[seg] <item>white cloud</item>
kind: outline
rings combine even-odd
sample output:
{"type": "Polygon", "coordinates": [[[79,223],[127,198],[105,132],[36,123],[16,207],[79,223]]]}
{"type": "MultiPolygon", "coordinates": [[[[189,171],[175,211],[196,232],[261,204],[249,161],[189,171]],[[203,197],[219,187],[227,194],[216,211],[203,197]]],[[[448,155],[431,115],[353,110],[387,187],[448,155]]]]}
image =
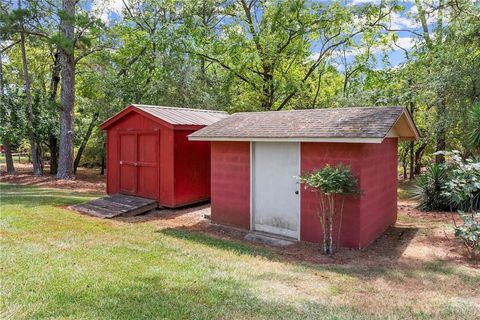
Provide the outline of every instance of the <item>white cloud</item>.
{"type": "MultiPolygon", "coordinates": [[[[399,50],[398,47],[400,47],[406,50],[409,50],[415,46],[416,39],[412,37],[401,37],[396,40],[396,46],[392,44],[388,46],[384,45],[380,45],[374,46],[370,48],[370,54],[374,55],[385,51],[386,53],[390,50],[399,50]]],[[[366,52],[366,48],[362,47],[358,48],[348,49],[345,52],[345,57],[348,59],[364,53],[366,52]]],[[[343,58],[344,53],[340,50],[336,50],[331,54],[330,58],[335,59],[339,59],[343,58]]],[[[319,56],[319,53],[317,52],[310,55],[311,61],[315,61],[319,56]]]]}
{"type": "Polygon", "coordinates": [[[374,4],[376,5],[381,3],[381,0],[353,0],[348,4],[352,6],[353,6],[365,4],[374,4]]]}
{"type": "Polygon", "coordinates": [[[416,42],[415,38],[409,37],[402,37],[397,39],[396,44],[400,47],[404,49],[410,49],[414,47],[416,42]]]}
{"type": "MultiPolygon", "coordinates": [[[[92,12],[94,12],[100,19],[106,23],[110,22],[109,21],[109,16],[111,13],[115,13],[119,15],[120,15],[124,7],[123,1],[121,0],[94,0],[92,7],[92,12]]],[[[124,1],[128,4],[128,0],[124,1]]]]}
{"type": "Polygon", "coordinates": [[[395,12],[391,16],[391,28],[396,29],[414,29],[420,27],[420,24],[413,17],[395,12]]]}

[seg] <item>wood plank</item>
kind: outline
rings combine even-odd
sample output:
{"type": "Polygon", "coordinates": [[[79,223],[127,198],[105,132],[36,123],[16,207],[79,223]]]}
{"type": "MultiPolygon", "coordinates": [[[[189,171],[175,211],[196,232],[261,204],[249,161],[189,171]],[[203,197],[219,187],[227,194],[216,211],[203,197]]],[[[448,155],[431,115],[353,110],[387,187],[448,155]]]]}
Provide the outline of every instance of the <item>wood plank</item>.
{"type": "Polygon", "coordinates": [[[149,211],[155,209],[158,205],[155,200],[120,194],[114,194],[114,195],[101,198],[85,203],[76,205],[70,206],[71,209],[97,217],[104,218],[112,218],[118,216],[135,216],[149,211]]]}

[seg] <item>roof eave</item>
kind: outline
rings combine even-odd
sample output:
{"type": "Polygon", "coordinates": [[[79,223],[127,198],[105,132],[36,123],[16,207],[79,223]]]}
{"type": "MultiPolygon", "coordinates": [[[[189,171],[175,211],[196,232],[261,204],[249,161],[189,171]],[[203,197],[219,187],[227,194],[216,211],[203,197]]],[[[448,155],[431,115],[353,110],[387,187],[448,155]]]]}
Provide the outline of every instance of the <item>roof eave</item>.
{"type": "Polygon", "coordinates": [[[412,118],[410,113],[407,109],[403,108],[403,110],[391,127],[389,131],[393,128],[395,128],[399,122],[402,118],[402,116],[405,116],[406,121],[412,135],[402,135],[398,134],[398,138],[402,140],[411,141],[416,141],[420,139],[420,136],[417,128],[412,118]]]}
{"type": "Polygon", "coordinates": [[[367,137],[369,138],[361,137],[214,137],[189,135],[188,138],[191,141],[221,141],[242,142],[240,141],[249,142],[322,142],[345,143],[370,143],[379,144],[383,142],[384,138],[380,137],[367,137]]]}
{"type": "Polygon", "coordinates": [[[172,124],[141,109],[134,105],[130,105],[123,110],[112,117],[108,119],[100,125],[101,130],[106,130],[110,127],[115,123],[130,113],[135,112],[142,115],[159,124],[165,126],[169,128],[173,128],[176,127],[172,124]]]}

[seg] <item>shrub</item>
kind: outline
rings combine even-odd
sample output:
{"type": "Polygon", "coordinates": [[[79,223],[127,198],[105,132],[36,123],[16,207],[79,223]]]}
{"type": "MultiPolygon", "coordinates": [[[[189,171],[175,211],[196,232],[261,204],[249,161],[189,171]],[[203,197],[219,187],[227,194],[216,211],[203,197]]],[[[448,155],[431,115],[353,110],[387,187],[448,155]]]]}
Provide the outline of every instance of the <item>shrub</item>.
{"type": "Polygon", "coordinates": [[[453,152],[443,152],[449,161],[447,165],[449,170],[449,177],[443,187],[443,195],[449,199],[451,208],[463,211],[480,211],[480,162],[476,162],[472,159],[466,159],[464,162],[457,151],[453,152]]]}
{"type": "Polygon", "coordinates": [[[459,214],[462,220],[463,224],[458,226],[454,219],[454,221],[455,229],[454,227],[455,236],[461,240],[467,249],[471,254],[475,252],[480,253],[480,212],[466,213],[462,211],[459,211],[459,214]]]}
{"type": "Polygon", "coordinates": [[[480,103],[476,103],[478,104],[474,105],[470,112],[470,118],[471,122],[473,125],[470,130],[469,137],[469,142],[473,148],[476,148],[479,152],[480,150],[480,103]]]}
{"type": "Polygon", "coordinates": [[[450,210],[450,202],[447,197],[443,193],[443,187],[448,180],[447,169],[443,166],[434,163],[433,165],[429,166],[424,174],[418,177],[415,191],[414,192],[414,198],[419,200],[418,208],[425,211],[441,211],[450,210]]]}
{"type": "Polygon", "coordinates": [[[336,219],[338,218],[338,223],[336,245],[337,247],[340,243],[341,228],[343,215],[343,206],[346,196],[351,195],[359,195],[360,191],[357,180],[351,172],[350,167],[340,164],[334,167],[327,164],[325,167],[308,173],[304,173],[300,178],[300,182],[305,184],[305,186],[316,192],[319,196],[319,205],[317,213],[322,229],[323,249],[324,254],[333,255],[334,245],[333,227],[336,219]]]}
{"type": "Polygon", "coordinates": [[[428,211],[451,211],[455,210],[470,211],[480,211],[480,162],[470,159],[463,161],[457,150],[452,152],[440,152],[446,156],[447,162],[443,164],[433,164],[428,167],[426,173],[418,178],[414,198],[420,201],[418,206],[421,210],[428,211]]]}

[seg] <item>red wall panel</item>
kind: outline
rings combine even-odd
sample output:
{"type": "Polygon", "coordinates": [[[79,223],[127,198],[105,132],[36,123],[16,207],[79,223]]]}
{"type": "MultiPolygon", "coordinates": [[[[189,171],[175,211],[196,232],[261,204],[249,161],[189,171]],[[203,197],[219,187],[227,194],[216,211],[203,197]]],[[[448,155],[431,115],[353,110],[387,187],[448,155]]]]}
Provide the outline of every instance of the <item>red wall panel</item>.
{"type": "MultiPolygon", "coordinates": [[[[151,187],[155,189],[156,198],[159,202],[168,201],[173,198],[173,177],[170,181],[168,178],[168,171],[173,171],[173,139],[168,140],[169,136],[173,136],[172,129],[168,128],[157,123],[152,120],[137,113],[131,112],[113,124],[107,131],[107,192],[110,194],[120,192],[120,182],[119,145],[120,141],[119,136],[119,132],[124,132],[128,130],[132,131],[155,131],[159,132],[160,138],[160,152],[157,156],[159,160],[160,169],[159,178],[160,188],[158,188],[155,184],[151,187]],[[165,172],[166,179],[162,179],[163,172],[165,172]],[[158,189],[160,189],[160,196],[158,193],[158,189]]],[[[159,149],[153,149],[149,152],[158,152],[159,149]]],[[[150,195],[154,192],[148,192],[150,195]]]]}
{"type": "Polygon", "coordinates": [[[250,142],[211,142],[211,220],[213,223],[224,224],[246,229],[250,229],[250,142]]]}
{"type": "MultiPolygon", "coordinates": [[[[322,167],[328,164],[332,165],[336,165],[340,163],[351,166],[352,171],[359,179],[361,171],[361,166],[362,144],[350,143],[301,143],[301,173],[308,172],[322,167]]],[[[318,195],[314,192],[302,186],[301,191],[301,214],[300,229],[301,233],[300,237],[302,241],[317,242],[322,242],[321,226],[317,214],[319,203],[318,195]]],[[[359,214],[361,198],[347,198],[344,205],[341,241],[342,246],[349,247],[357,247],[360,240],[359,229],[360,218],[359,214]]]]}
{"type": "Polygon", "coordinates": [[[159,204],[162,206],[171,207],[175,206],[174,195],[174,153],[173,149],[174,143],[174,134],[172,129],[162,126],[160,132],[160,142],[159,165],[160,173],[159,171],[160,187],[159,204]]]}
{"type": "Polygon", "coordinates": [[[360,218],[360,247],[366,247],[391,225],[395,223],[397,216],[397,182],[398,178],[397,171],[397,138],[386,138],[382,144],[365,144],[363,151],[360,186],[364,194],[361,199],[360,218]]]}
{"type": "MultiPolygon", "coordinates": [[[[335,143],[301,143],[301,173],[322,167],[328,164],[335,165],[342,163],[350,166],[354,175],[358,178],[363,194],[359,197],[346,198],[342,225],[341,246],[355,248],[362,248],[368,245],[387,228],[396,221],[397,201],[397,138],[388,138],[381,144],[335,143]]],[[[211,180],[212,222],[250,229],[250,142],[211,142],[211,180]]],[[[321,228],[317,214],[318,204],[318,196],[312,191],[301,187],[301,203],[300,240],[314,242],[321,242],[321,228]]]]}
{"type": "Polygon", "coordinates": [[[176,206],[188,204],[204,200],[210,199],[210,142],[202,141],[189,141],[187,136],[196,130],[175,130],[175,143],[174,152],[175,156],[174,165],[174,188],[175,202],[176,206]]]}
{"type": "MultiPolygon", "coordinates": [[[[341,245],[345,247],[356,248],[364,248],[396,221],[397,203],[397,138],[388,138],[381,144],[316,143],[302,143],[302,172],[322,167],[327,164],[334,165],[340,163],[350,165],[354,174],[358,179],[363,194],[359,197],[346,199],[342,226],[341,245]]],[[[316,212],[318,205],[318,196],[313,192],[302,187],[301,200],[301,240],[313,242],[321,242],[321,227],[316,212]]]]}
{"type": "Polygon", "coordinates": [[[209,199],[210,191],[210,142],[204,142],[188,141],[187,135],[201,128],[203,126],[192,126],[188,129],[176,129],[155,121],[136,112],[130,112],[111,125],[107,131],[107,191],[110,195],[121,191],[120,185],[119,142],[120,144],[119,133],[127,131],[138,134],[138,144],[142,144],[138,148],[138,160],[148,163],[154,163],[158,158],[158,169],[152,166],[139,167],[131,172],[138,172],[137,195],[156,198],[160,205],[167,207],[175,207],[209,199]],[[150,137],[151,131],[159,134],[159,147],[151,145],[151,141],[145,141],[146,137],[150,137]]]}

